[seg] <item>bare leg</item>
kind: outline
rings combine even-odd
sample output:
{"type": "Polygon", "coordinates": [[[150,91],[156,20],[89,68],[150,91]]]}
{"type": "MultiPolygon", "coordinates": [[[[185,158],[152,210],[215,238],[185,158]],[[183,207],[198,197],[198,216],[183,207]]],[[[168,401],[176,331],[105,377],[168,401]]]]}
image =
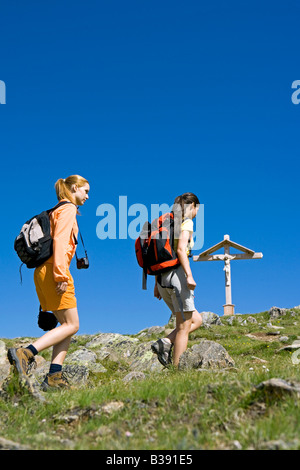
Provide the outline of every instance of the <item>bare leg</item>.
{"type": "Polygon", "coordinates": [[[65,359],[69,346],[71,340],[71,336],[61,342],[53,346],[53,349],[51,363],[59,364],[62,365],[65,359]]]}
{"type": "MultiPolygon", "coordinates": [[[[198,329],[202,324],[202,317],[200,313],[196,310],[192,312],[192,318],[191,327],[189,333],[190,333],[198,329]]],[[[177,332],[177,326],[167,337],[173,344],[175,341],[176,336],[177,332]]]]}
{"type": "Polygon", "coordinates": [[[52,346],[53,346],[52,362],[54,362],[58,364],[62,364],[65,358],[70,342],[72,336],[78,331],[79,327],[79,320],[78,315],[77,308],[72,308],[53,312],[58,320],[61,324],[60,326],[49,331],[36,341],[32,344],[37,350],[39,352],[52,346]]]}
{"type": "Polygon", "coordinates": [[[181,312],[176,312],[176,334],[174,344],[173,363],[175,367],[178,367],[180,355],[187,349],[188,337],[191,328],[193,312],[184,312],[185,320],[183,320],[181,312]]]}

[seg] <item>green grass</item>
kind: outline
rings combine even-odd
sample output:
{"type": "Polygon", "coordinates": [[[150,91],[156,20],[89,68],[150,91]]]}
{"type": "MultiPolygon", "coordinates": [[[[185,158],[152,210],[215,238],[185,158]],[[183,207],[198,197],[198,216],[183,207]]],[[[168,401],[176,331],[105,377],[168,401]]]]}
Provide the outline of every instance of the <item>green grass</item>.
{"type": "MultiPolygon", "coordinates": [[[[0,399],[0,420],[1,436],[36,449],[105,449],[114,450],[147,449],[151,450],[196,449],[235,449],[237,440],[241,449],[261,449],[270,441],[282,440],[291,448],[300,449],[300,403],[296,396],[284,396],[280,398],[268,397],[254,388],[258,383],[273,377],[300,382],[300,366],[292,364],[290,351],[277,351],[282,346],[277,337],[271,342],[250,339],[245,334],[269,331],[267,324],[269,320],[266,313],[254,315],[261,325],[251,324],[242,327],[235,318],[233,326],[213,326],[208,329],[201,329],[191,335],[189,346],[203,338],[219,342],[225,347],[235,362],[236,367],[232,370],[188,371],[167,370],[159,374],[148,375],[145,380],[124,384],[122,378],[127,372],[125,363],[121,372],[116,368],[115,363],[102,362],[107,369],[107,374],[92,375],[89,388],[50,394],[47,404],[39,403],[12,381],[9,392],[10,398],[0,399]],[[86,411],[86,415],[68,424],[60,419],[76,407],[86,411]],[[113,401],[123,402],[122,408],[110,414],[103,412],[102,406],[113,401]],[[264,359],[266,363],[259,362],[256,358],[264,359]],[[89,411],[90,409],[99,411],[95,413],[89,411]]],[[[289,336],[289,344],[300,335],[300,325],[294,325],[299,319],[288,314],[279,320],[273,321],[273,325],[283,326],[282,334],[289,336]]]]}

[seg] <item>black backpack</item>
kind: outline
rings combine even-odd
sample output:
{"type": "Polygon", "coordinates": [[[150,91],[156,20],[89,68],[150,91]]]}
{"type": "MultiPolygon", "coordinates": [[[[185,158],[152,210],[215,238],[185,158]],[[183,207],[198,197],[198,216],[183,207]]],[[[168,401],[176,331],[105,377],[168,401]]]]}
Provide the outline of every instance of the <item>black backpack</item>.
{"type": "Polygon", "coordinates": [[[28,220],[23,226],[19,234],[16,238],[14,244],[14,248],[21,261],[29,268],[35,268],[43,264],[46,260],[50,258],[53,252],[53,241],[50,230],[50,214],[62,205],[72,203],[69,201],[62,201],[51,209],[44,211],[28,220]]]}

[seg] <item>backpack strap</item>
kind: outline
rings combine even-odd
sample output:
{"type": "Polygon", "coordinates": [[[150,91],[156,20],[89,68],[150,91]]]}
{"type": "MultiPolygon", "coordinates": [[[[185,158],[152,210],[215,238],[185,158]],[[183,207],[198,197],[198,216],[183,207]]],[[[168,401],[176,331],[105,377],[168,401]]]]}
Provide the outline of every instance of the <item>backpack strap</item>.
{"type": "Polygon", "coordinates": [[[142,289],[145,290],[147,290],[147,269],[144,265],[143,272],[142,285],[142,289]]]}
{"type": "Polygon", "coordinates": [[[74,204],[70,201],[61,201],[52,208],[46,211],[49,215],[50,217],[50,215],[53,211],[57,209],[61,206],[65,204],[71,204],[76,205],[74,204]]]}

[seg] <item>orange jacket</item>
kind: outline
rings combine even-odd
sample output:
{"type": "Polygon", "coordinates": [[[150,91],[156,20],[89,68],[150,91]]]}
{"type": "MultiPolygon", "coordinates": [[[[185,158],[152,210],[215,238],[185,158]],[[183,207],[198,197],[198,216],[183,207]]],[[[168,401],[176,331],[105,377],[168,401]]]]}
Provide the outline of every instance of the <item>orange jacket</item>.
{"type": "MultiPolygon", "coordinates": [[[[76,219],[77,207],[73,204],[65,204],[60,207],[50,214],[51,233],[53,240],[53,254],[48,262],[53,263],[53,274],[55,282],[63,282],[68,281],[67,271],[69,267],[76,250],[76,246],[74,234],[77,240],[78,232],[78,227],[76,219]]],[[[68,199],[62,199],[63,201],[68,199]]]]}

